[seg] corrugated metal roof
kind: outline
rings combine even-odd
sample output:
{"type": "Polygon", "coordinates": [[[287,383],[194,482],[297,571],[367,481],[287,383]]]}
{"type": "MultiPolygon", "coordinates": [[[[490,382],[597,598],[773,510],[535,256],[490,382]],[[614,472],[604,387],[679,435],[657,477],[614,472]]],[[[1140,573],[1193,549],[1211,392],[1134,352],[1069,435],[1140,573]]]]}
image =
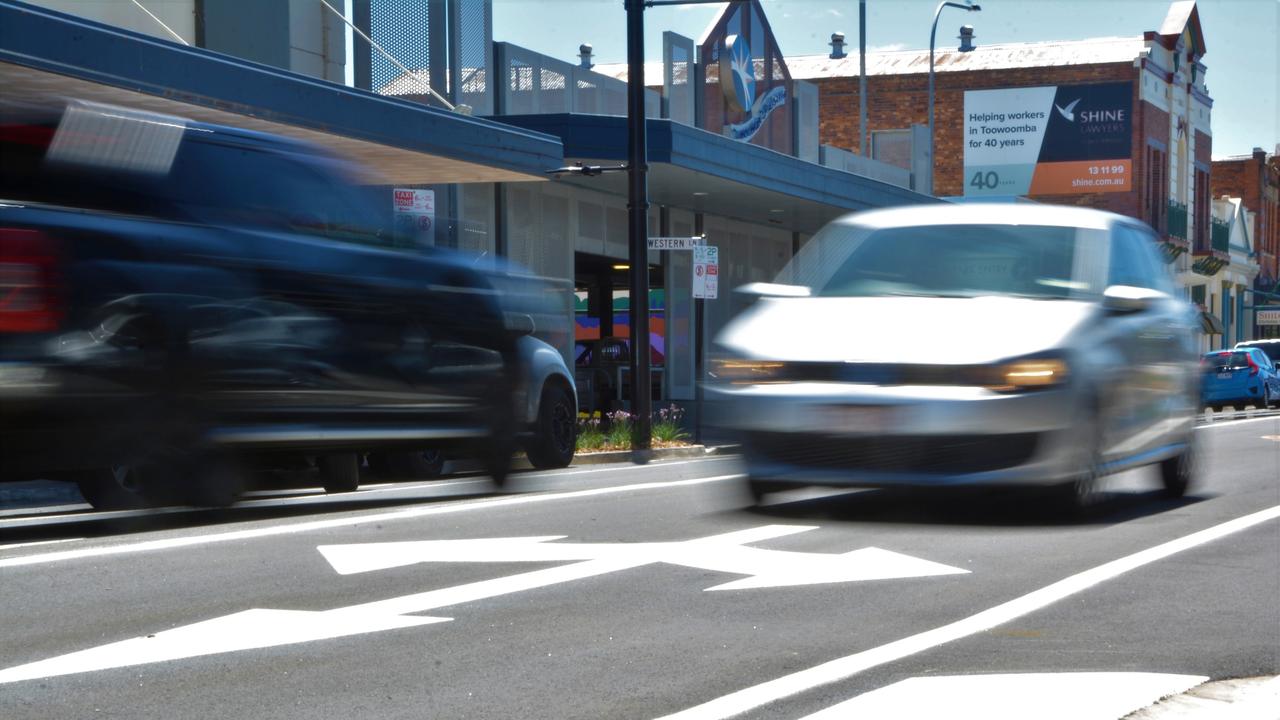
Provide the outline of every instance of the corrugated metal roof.
{"type": "MultiPolygon", "coordinates": [[[[1130,62],[1147,53],[1146,41],[1140,36],[1126,37],[1108,37],[1068,41],[1051,41],[981,45],[971,53],[961,53],[950,47],[934,50],[935,72],[947,72],[1130,62]]],[[[818,79],[836,77],[855,77],[859,75],[859,62],[855,46],[851,54],[837,60],[825,55],[787,56],[785,60],[793,79],[818,79]]],[[[896,75],[928,72],[928,50],[873,51],[867,54],[867,75],[896,75]]],[[[595,66],[594,71],[626,81],[627,64],[603,64],[595,66]]],[[[645,63],[646,85],[655,86],[662,83],[662,62],[645,63]]]]}
{"type": "MultiPolygon", "coordinates": [[[[973,52],[961,53],[950,47],[934,51],[935,72],[951,72],[1124,62],[1129,64],[1146,52],[1146,44],[1141,36],[1098,38],[1074,41],[1053,41],[980,45],[973,52]]],[[[809,79],[836,77],[856,77],[859,73],[859,61],[854,47],[854,53],[836,61],[825,55],[793,56],[785,59],[794,79],[809,79]]],[[[868,52],[867,57],[867,75],[886,75],[928,73],[929,53],[926,49],[882,52],[868,52]]]]}

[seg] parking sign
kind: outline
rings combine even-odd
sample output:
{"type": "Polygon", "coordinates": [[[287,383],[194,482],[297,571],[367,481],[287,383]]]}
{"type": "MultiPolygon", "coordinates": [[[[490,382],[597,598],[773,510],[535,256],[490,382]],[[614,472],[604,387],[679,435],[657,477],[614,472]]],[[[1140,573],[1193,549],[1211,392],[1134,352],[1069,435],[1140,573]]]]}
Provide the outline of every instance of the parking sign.
{"type": "Polygon", "coordinates": [[[704,245],[693,247],[693,298],[716,299],[718,295],[718,246],[704,245]]]}

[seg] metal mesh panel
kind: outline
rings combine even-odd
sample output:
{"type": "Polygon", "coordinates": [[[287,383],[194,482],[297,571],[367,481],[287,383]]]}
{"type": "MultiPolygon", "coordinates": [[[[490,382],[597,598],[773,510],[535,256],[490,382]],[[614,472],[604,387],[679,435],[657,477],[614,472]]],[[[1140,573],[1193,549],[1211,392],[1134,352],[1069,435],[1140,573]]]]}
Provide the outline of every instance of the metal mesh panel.
{"type": "Polygon", "coordinates": [[[911,168],[911,137],[908,129],[900,130],[875,130],[871,132],[871,146],[873,159],[903,168],[911,168]]]}
{"type": "Polygon", "coordinates": [[[545,114],[556,113],[563,113],[569,111],[569,88],[567,84],[565,75],[549,68],[543,67],[540,73],[540,94],[538,111],[545,114]]]}
{"type": "MultiPolygon", "coordinates": [[[[428,0],[370,0],[370,37],[390,54],[411,70],[426,70],[429,66],[429,45],[428,0]]],[[[371,67],[372,89],[380,91],[404,74],[384,56],[371,48],[367,47],[363,51],[371,53],[371,67]]]]}
{"type": "Polygon", "coordinates": [[[589,80],[579,78],[576,80],[575,111],[582,114],[598,114],[599,95],[597,85],[589,80]]]}
{"type": "Polygon", "coordinates": [[[504,111],[508,114],[533,114],[536,110],[534,91],[534,84],[535,68],[519,60],[513,59],[508,62],[505,71],[506,77],[504,111]]]}
{"type": "Polygon", "coordinates": [[[491,60],[490,45],[492,37],[492,0],[454,0],[451,10],[451,24],[454,49],[451,54],[455,70],[451,74],[454,84],[454,94],[458,101],[471,106],[476,115],[488,115],[493,113],[493,100],[489,90],[490,64],[491,60]]]}
{"type": "Polygon", "coordinates": [[[677,122],[688,125],[695,125],[695,102],[693,78],[693,40],[668,32],[663,32],[664,50],[664,94],[667,100],[667,117],[677,122]]]}
{"type": "Polygon", "coordinates": [[[817,85],[797,80],[794,84],[796,103],[795,121],[796,143],[796,157],[812,162],[819,162],[819,98],[817,85]]]}

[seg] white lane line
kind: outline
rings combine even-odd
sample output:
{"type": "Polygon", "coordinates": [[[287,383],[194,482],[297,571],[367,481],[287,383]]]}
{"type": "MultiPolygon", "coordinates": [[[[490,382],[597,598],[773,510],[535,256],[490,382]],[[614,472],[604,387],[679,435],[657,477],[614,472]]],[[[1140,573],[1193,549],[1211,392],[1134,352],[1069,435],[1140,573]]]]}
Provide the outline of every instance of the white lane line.
{"type": "Polygon", "coordinates": [[[0,551],[28,547],[53,544],[82,540],[85,538],[64,538],[51,540],[0,545],[0,551]]]}
{"type": "MultiPolygon", "coordinates": [[[[487,476],[452,480],[435,480],[412,483],[381,483],[351,492],[331,495],[318,488],[287,489],[281,494],[271,491],[253,491],[235,504],[232,509],[281,507],[310,504],[326,498],[335,501],[348,502],[372,494],[437,489],[491,483],[487,476]]],[[[36,526],[43,526],[58,522],[93,522],[105,520],[126,519],[207,512],[208,508],[181,506],[130,510],[47,513],[51,508],[41,508],[42,512],[33,514],[34,508],[24,510],[13,518],[0,517],[0,530],[36,526]]],[[[603,468],[573,471],[547,471],[512,475],[516,478],[547,478],[630,469],[635,470],[703,463],[726,459],[733,456],[719,456],[712,458],[651,463],[646,465],[620,468],[616,465],[603,468]]],[[[84,504],[54,508],[62,510],[85,508],[84,504]]],[[[447,496],[439,496],[426,499],[442,499],[447,496]]]]}
{"type": "Polygon", "coordinates": [[[659,489],[694,486],[743,477],[740,473],[674,481],[661,481],[566,492],[513,496],[447,505],[435,505],[338,518],[206,535],[181,537],[121,545],[85,548],[4,559],[0,559],[0,568],[53,563],[67,560],[118,555],[179,548],[306,532],[365,524],[548,502],[659,489]]]}
{"type": "Polygon", "coordinates": [[[1162,698],[1183,692],[1208,680],[1204,676],[1135,672],[1065,672],[914,677],[874,690],[805,717],[800,720],[842,720],[848,718],[863,720],[892,720],[898,718],[981,718],[985,720],[1114,720],[1153,704],[1162,698]]]}
{"type": "Polygon", "coordinates": [[[1274,506],[1144,550],[1085,571],[958,621],[881,646],[840,658],[735,692],[665,717],[660,720],[718,720],[731,717],[820,686],[844,680],[856,674],[1004,624],[1130,571],[1181,552],[1280,517],[1280,506],[1274,506]]]}
{"type": "Polygon", "coordinates": [[[1241,419],[1231,420],[1213,421],[1205,424],[1198,425],[1194,428],[1199,430],[1239,425],[1248,423],[1263,422],[1269,421],[1275,423],[1280,423],[1280,415],[1269,415],[1267,416],[1241,419]]]}

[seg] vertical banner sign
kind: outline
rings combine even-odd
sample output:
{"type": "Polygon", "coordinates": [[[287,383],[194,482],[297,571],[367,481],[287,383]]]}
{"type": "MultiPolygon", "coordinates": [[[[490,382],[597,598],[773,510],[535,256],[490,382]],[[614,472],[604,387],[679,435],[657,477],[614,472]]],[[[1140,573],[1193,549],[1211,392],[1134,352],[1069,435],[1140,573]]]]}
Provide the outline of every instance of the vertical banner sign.
{"type": "Polygon", "coordinates": [[[703,245],[693,247],[693,298],[714,299],[718,298],[718,246],[703,245]]]}
{"type": "Polygon", "coordinates": [[[434,246],[435,200],[434,190],[414,189],[394,189],[394,219],[397,232],[405,236],[413,238],[419,246],[434,246]]]}
{"type": "Polygon", "coordinates": [[[964,103],[964,196],[1045,195],[1132,191],[1132,83],[1119,82],[1088,85],[1033,87],[975,91],[966,91],[964,103]]]}

